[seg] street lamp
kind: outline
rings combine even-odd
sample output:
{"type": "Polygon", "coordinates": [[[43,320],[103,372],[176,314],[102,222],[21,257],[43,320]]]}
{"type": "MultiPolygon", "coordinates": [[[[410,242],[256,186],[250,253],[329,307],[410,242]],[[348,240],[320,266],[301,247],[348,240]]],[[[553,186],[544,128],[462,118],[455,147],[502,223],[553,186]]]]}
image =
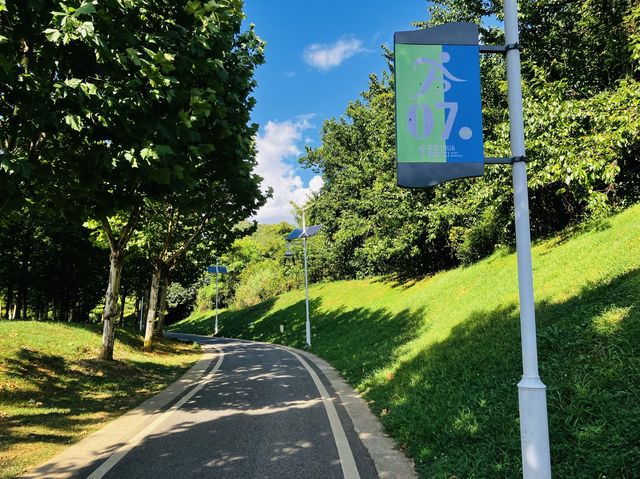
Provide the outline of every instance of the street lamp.
{"type": "Polygon", "coordinates": [[[306,322],[305,326],[306,332],[306,345],[308,349],[311,345],[311,330],[309,312],[308,276],[307,257],[307,238],[314,236],[320,231],[322,225],[306,226],[305,212],[303,208],[302,213],[302,228],[295,229],[286,237],[287,245],[287,250],[285,253],[285,257],[292,257],[293,255],[290,249],[290,242],[297,239],[302,239],[303,243],[304,269],[305,296],[306,314],[306,322]]]}
{"type": "Polygon", "coordinates": [[[225,266],[219,265],[216,257],[216,259],[216,265],[208,266],[207,270],[209,274],[210,273],[215,273],[215,294],[216,292],[215,299],[215,330],[214,335],[218,335],[218,274],[227,274],[227,269],[225,266]]]}

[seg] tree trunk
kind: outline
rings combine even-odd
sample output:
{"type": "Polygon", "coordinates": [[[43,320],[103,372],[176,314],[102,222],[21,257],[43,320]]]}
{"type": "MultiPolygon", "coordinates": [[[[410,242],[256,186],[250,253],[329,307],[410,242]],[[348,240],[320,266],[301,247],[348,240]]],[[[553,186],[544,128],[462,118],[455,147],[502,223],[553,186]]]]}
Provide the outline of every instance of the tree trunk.
{"type": "Polygon", "coordinates": [[[120,324],[124,326],[124,321],[125,305],[127,296],[126,292],[123,292],[121,296],[121,300],[120,313],[119,318],[120,324]]]}
{"type": "Polygon", "coordinates": [[[153,339],[156,313],[157,309],[159,284],[160,282],[161,271],[159,267],[154,267],[154,270],[152,274],[151,284],[148,304],[149,304],[146,323],[146,328],[144,340],[144,351],[151,351],[153,344],[153,339]]]}
{"type": "Polygon", "coordinates": [[[11,319],[10,316],[10,311],[12,306],[13,300],[13,284],[14,283],[10,282],[7,288],[7,297],[5,314],[5,318],[7,319],[11,319]]]}
{"type": "Polygon", "coordinates": [[[119,310],[118,301],[118,294],[123,263],[123,252],[111,245],[109,277],[104,309],[102,317],[103,325],[102,348],[101,359],[106,360],[113,360],[113,354],[115,335],[115,323],[118,317],[119,310]]]}
{"type": "Polygon", "coordinates": [[[22,306],[24,300],[23,295],[23,288],[21,283],[18,288],[17,294],[14,311],[13,318],[13,319],[18,320],[22,319],[21,318],[22,306]]]}
{"type": "Polygon", "coordinates": [[[17,319],[27,320],[28,290],[30,250],[31,237],[30,227],[26,232],[25,239],[20,257],[20,272],[18,284],[17,315],[17,319]]]}
{"type": "Polygon", "coordinates": [[[137,323],[138,323],[140,316],[140,294],[141,293],[137,292],[135,298],[135,302],[134,311],[135,311],[133,320],[132,321],[132,329],[135,331],[137,323]]]}
{"type": "Polygon", "coordinates": [[[145,320],[148,312],[149,306],[149,300],[150,292],[148,289],[143,292],[142,320],[141,318],[140,322],[140,333],[144,333],[145,331],[146,325],[145,320]]]}
{"type": "Polygon", "coordinates": [[[166,310],[167,296],[167,291],[169,283],[168,278],[168,273],[164,270],[161,279],[161,284],[159,304],[158,321],[157,327],[155,333],[155,337],[162,337],[164,324],[164,318],[166,310]]]}
{"type": "Polygon", "coordinates": [[[108,286],[105,301],[105,305],[102,318],[103,324],[102,350],[100,358],[104,360],[113,360],[113,353],[115,337],[115,325],[118,315],[118,302],[124,252],[130,238],[134,231],[140,216],[140,209],[138,206],[130,213],[129,218],[119,237],[116,238],[107,217],[102,218],[102,225],[109,239],[110,249],[110,266],[108,286]]]}
{"type": "Polygon", "coordinates": [[[28,299],[28,290],[26,286],[25,286],[23,294],[22,311],[22,316],[23,320],[27,320],[28,319],[27,315],[28,299]]]}

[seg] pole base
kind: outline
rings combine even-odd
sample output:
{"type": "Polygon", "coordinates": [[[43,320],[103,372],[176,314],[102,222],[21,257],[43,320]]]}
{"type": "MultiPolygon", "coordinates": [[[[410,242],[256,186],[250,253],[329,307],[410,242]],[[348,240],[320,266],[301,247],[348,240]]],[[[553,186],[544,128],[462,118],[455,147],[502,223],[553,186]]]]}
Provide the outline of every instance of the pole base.
{"type": "Polygon", "coordinates": [[[523,469],[523,479],[551,479],[550,450],[546,398],[546,387],[538,376],[523,376],[522,380],[518,383],[520,414],[521,438],[523,469]]]}

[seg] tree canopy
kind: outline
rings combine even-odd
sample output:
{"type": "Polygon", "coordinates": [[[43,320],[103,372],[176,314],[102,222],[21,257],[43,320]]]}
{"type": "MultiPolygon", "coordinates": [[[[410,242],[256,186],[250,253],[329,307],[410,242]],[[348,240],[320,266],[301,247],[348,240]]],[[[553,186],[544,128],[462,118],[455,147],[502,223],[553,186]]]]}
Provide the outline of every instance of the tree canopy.
{"type": "Polygon", "coordinates": [[[12,2],[1,8],[0,54],[2,58],[0,122],[0,182],[7,187],[1,199],[3,208],[17,207],[28,199],[49,202],[53,207],[70,206],[102,228],[110,249],[110,272],[103,318],[105,329],[103,358],[111,359],[113,347],[113,325],[117,318],[120,276],[127,246],[137,228],[154,213],[147,206],[158,202],[218,225],[250,216],[266,199],[259,187],[260,178],[254,174],[256,125],[250,123],[254,68],[263,62],[263,44],[252,28],[241,33],[242,0],[196,1],[69,0],[60,3],[46,0],[31,0],[27,2],[12,2]]]}
{"type": "MultiPolygon", "coordinates": [[[[569,2],[562,0],[520,1],[527,152],[530,162],[529,175],[532,232],[535,237],[545,236],[588,218],[598,217],[638,200],[638,157],[640,150],[638,113],[640,96],[638,40],[639,8],[630,1],[595,2],[569,2]]],[[[504,166],[486,166],[484,178],[449,182],[430,190],[415,191],[399,189],[395,184],[395,155],[393,54],[385,48],[390,72],[371,76],[368,89],[361,98],[350,103],[342,117],[324,122],[321,147],[308,150],[301,163],[322,173],[324,185],[315,203],[318,220],[324,224],[331,265],[321,269],[338,278],[395,272],[404,275],[420,275],[457,264],[475,261],[493,252],[497,246],[514,244],[510,171],[504,166]]],[[[508,156],[509,136],[504,59],[484,56],[481,63],[486,156],[508,156]]],[[[439,0],[428,5],[429,20],[414,23],[423,28],[449,21],[472,21],[480,24],[483,42],[498,44],[503,41],[503,32],[495,25],[502,15],[502,2],[489,0],[439,0]]]]}

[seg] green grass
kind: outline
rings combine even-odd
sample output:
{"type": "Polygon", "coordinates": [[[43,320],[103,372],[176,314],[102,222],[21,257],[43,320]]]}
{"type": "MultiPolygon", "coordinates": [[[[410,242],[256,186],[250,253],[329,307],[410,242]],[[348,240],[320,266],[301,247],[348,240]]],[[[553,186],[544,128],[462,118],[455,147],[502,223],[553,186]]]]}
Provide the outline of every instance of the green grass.
{"type": "MultiPolygon", "coordinates": [[[[313,286],[310,290],[314,352],[331,362],[351,384],[361,391],[388,431],[416,462],[421,478],[515,478],[521,475],[517,391],[521,367],[516,261],[512,252],[502,251],[472,266],[449,271],[412,283],[398,283],[384,278],[335,282],[313,286]]],[[[638,205],[589,230],[537,243],[533,252],[541,378],[547,384],[554,477],[565,478],[640,478],[640,211],[638,205]]],[[[304,344],[304,292],[296,290],[242,311],[220,314],[221,335],[275,342],[300,347],[304,344]],[[279,333],[279,324],[285,325],[285,334],[279,333]]],[[[174,326],[173,330],[210,334],[213,327],[211,313],[195,314],[174,326]]]]}
{"type": "Polygon", "coordinates": [[[153,353],[142,353],[142,344],[139,338],[124,330],[118,330],[116,335],[115,362],[105,362],[96,359],[101,343],[100,328],[95,326],[26,321],[12,321],[0,320],[0,479],[15,477],[31,467],[48,459],[70,444],[134,407],[172,382],[201,357],[200,348],[171,341],[161,341],[153,353]]]}

